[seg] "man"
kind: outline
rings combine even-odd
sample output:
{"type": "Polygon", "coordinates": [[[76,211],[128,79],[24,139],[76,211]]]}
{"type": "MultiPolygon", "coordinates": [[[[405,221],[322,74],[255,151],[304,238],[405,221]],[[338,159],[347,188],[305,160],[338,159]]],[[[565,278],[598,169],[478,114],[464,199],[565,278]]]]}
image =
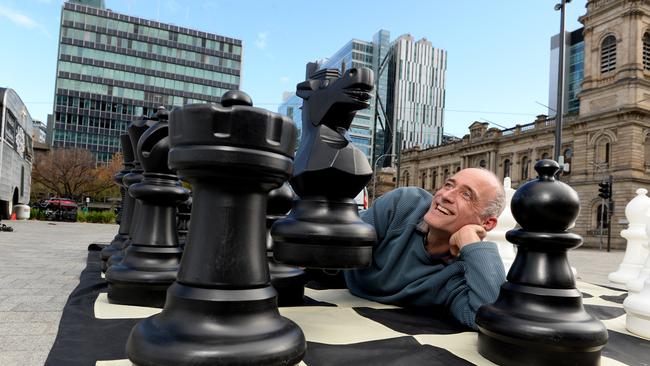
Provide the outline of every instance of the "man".
{"type": "Polygon", "coordinates": [[[479,306],[496,301],[500,286],[505,282],[505,271],[495,243],[482,241],[488,231],[494,228],[505,204],[505,193],[502,185],[494,174],[484,169],[469,168],[460,171],[446,181],[433,197],[427,191],[413,187],[400,188],[387,193],[375,202],[371,208],[362,214],[362,219],[375,227],[378,241],[373,250],[373,262],[369,268],[346,271],[345,276],[348,287],[353,294],[376,301],[404,306],[422,306],[443,305],[458,321],[476,330],[474,319],[479,306]]]}

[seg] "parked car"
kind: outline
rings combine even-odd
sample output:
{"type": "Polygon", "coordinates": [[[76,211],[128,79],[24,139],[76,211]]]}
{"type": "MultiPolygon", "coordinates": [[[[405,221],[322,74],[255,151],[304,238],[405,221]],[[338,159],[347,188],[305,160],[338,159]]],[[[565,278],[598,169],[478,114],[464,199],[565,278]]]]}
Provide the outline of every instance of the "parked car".
{"type": "Polygon", "coordinates": [[[74,200],[67,198],[51,198],[43,201],[39,204],[40,209],[44,211],[47,220],[58,221],[69,221],[76,222],[78,205],[74,200]]]}

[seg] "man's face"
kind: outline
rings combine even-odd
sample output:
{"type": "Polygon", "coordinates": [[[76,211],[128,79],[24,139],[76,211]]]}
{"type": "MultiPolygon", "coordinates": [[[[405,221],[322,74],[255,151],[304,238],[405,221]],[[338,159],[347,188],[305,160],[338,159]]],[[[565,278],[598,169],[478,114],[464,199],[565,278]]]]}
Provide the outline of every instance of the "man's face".
{"type": "Polygon", "coordinates": [[[498,187],[498,183],[491,174],[481,169],[469,168],[460,171],[446,181],[443,186],[435,194],[430,208],[423,218],[431,229],[436,229],[451,235],[464,226],[470,224],[484,225],[484,221],[480,216],[489,201],[495,198],[498,187]]]}

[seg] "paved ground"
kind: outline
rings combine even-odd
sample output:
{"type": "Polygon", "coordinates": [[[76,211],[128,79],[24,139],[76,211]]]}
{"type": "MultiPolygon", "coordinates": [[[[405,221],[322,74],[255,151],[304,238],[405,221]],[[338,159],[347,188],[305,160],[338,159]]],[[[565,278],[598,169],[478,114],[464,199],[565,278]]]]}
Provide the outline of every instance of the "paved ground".
{"type": "MultiPolygon", "coordinates": [[[[74,223],[57,223],[33,221],[3,221],[14,228],[15,232],[0,232],[0,366],[27,365],[43,365],[55,338],[63,307],[69,294],[78,282],[78,277],[85,265],[88,244],[92,242],[106,242],[111,240],[117,231],[117,225],[74,223]]],[[[604,251],[579,249],[570,252],[570,263],[578,270],[578,279],[587,282],[610,285],[607,280],[607,274],[616,270],[623,257],[623,252],[619,251],[608,253],[604,251]]]]}

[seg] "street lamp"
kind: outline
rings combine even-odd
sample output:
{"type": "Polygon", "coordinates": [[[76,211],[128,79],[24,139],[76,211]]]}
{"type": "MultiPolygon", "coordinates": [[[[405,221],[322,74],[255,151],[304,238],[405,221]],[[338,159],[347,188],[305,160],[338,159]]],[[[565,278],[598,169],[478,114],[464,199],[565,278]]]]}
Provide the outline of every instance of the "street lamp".
{"type": "Polygon", "coordinates": [[[373,167],[373,183],[372,200],[373,204],[376,196],[376,192],[377,184],[376,179],[377,165],[379,161],[383,158],[388,156],[392,156],[394,157],[397,155],[393,154],[382,154],[376,159],[374,164],[373,167]]]}
{"type": "Polygon", "coordinates": [[[555,5],[554,9],[560,11],[561,15],[561,19],[559,39],[559,49],[558,72],[558,84],[556,115],[555,138],[555,161],[559,162],[561,153],[562,125],[564,94],[564,80],[565,62],[564,51],[566,39],[565,30],[565,10],[566,4],[572,0],[561,0],[561,3],[555,5]]]}

